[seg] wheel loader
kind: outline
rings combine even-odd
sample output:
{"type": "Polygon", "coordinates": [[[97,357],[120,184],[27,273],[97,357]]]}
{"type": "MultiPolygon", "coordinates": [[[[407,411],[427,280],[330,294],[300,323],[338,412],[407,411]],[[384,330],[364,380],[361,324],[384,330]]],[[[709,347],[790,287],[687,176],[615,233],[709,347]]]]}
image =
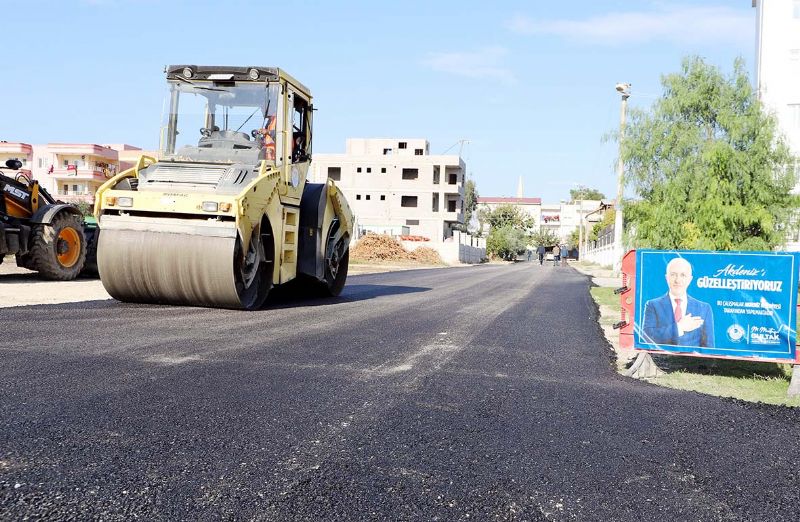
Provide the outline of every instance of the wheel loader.
{"type": "Polygon", "coordinates": [[[100,230],[97,261],[101,280],[108,293],[119,301],[215,307],[252,310],[261,307],[272,287],[300,278],[324,295],[339,295],[346,281],[354,217],[345,198],[333,182],[317,184],[307,182],[312,149],[312,98],[308,89],[280,68],[258,67],[174,65],[166,67],[167,99],[158,158],[142,156],[134,167],[107,181],[97,192],[94,211],[100,230]]]}
{"type": "MultiPolygon", "coordinates": [[[[94,240],[97,227],[85,222],[80,210],[75,206],[57,200],[35,181],[22,174],[11,177],[0,171],[0,264],[6,255],[16,254],[17,266],[37,271],[44,278],[54,280],[73,280],[86,268],[94,262],[94,240]]],[[[20,170],[22,163],[18,160],[7,160],[5,167],[12,171],[20,170]]]]}

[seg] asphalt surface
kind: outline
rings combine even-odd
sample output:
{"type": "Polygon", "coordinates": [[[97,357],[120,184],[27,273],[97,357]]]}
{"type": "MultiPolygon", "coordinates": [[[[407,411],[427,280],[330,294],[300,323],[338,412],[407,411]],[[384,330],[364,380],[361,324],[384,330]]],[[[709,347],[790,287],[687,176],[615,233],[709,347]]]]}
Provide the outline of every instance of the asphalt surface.
{"type": "Polygon", "coordinates": [[[573,269],[526,264],[411,271],[351,277],[341,297],[328,300],[277,295],[266,310],[251,313],[199,308],[133,305],[107,301],[0,309],[4,331],[0,344],[0,519],[212,520],[797,520],[800,503],[798,412],[789,408],[755,405],[662,388],[620,377],[614,372],[588,291],[589,279],[573,269]]]}

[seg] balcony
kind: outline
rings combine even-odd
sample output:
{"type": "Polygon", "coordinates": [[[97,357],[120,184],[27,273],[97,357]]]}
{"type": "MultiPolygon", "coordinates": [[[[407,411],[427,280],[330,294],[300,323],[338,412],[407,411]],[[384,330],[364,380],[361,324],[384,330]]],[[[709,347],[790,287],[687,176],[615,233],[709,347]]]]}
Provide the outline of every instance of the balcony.
{"type": "Polygon", "coordinates": [[[58,179],[71,179],[104,181],[113,176],[113,172],[110,169],[105,171],[98,167],[83,167],[77,168],[73,166],[55,168],[50,174],[51,176],[58,179]],[[108,177],[106,174],[108,171],[108,177]]]}
{"type": "Polygon", "coordinates": [[[444,221],[463,222],[464,217],[462,212],[458,211],[452,212],[444,212],[441,216],[444,221]]]}
{"type": "Polygon", "coordinates": [[[55,199],[60,200],[66,203],[74,204],[85,203],[93,205],[94,201],[94,195],[85,193],[77,193],[71,192],[66,194],[57,194],[53,195],[55,199]]]}

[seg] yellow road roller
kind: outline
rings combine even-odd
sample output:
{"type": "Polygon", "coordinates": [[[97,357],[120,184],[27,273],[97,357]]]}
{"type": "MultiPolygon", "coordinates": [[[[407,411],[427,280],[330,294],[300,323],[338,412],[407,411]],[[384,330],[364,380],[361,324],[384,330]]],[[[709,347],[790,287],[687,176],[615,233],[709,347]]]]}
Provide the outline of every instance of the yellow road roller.
{"type": "Polygon", "coordinates": [[[320,184],[306,182],[312,151],[312,98],[308,89],[280,68],[176,65],[166,67],[167,99],[158,159],[142,155],[135,166],[107,181],[97,192],[94,211],[100,230],[97,254],[98,269],[103,285],[112,297],[121,301],[247,309],[261,308],[272,286],[303,278],[327,296],[339,295],[346,281],[354,217],[345,197],[331,180],[320,184]]]}

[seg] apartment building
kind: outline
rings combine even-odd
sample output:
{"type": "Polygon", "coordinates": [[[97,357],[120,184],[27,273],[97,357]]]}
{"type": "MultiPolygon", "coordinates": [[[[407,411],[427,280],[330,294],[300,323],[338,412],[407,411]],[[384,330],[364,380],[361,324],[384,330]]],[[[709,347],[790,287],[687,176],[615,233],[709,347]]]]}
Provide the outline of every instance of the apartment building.
{"type": "MultiPolygon", "coordinates": [[[[515,206],[533,219],[533,230],[542,232],[549,231],[562,241],[566,241],[572,232],[578,229],[582,221],[586,227],[585,216],[598,208],[601,202],[593,200],[586,200],[574,202],[543,203],[540,198],[508,197],[478,197],[478,211],[484,209],[490,212],[501,205],[508,204],[515,206]]],[[[488,233],[488,224],[484,224],[484,233],[488,233]]]]}
{"type": "Polygon", "coordinates": [[[800,156],[800,0],[753,0],[752,5],[757,9],[756,24],[756,54],[757,92],[764,105],[776,115],[780,127],[794,153],[800,156]]]}
{"type": "Polygon", "coordinates": [[[455,226],[463,223],[463,213],[465,162],[457,155],[430,155],[428,142],[424,139],[410,139],[376,138],[372,139],[352,138],[346,141],[345,154],[314,154],[311,177],[314,182],[323,182],[330,178],[341,188],[356,215],[359,233],[372,232],[423,236],[437,243],[451,237],[455,226]]]}
{"type": "MultiPolygon", "coordinates": [[[[776,116],[779,127],[793,153],[800,158],[800,0],[753,0],[752,5],[756,10],[756,59],[757,93],[764,106],[776,116]]],[[[794,231],[787,239],[787,250],[800,252],[800,231],[794,231]]]]}

